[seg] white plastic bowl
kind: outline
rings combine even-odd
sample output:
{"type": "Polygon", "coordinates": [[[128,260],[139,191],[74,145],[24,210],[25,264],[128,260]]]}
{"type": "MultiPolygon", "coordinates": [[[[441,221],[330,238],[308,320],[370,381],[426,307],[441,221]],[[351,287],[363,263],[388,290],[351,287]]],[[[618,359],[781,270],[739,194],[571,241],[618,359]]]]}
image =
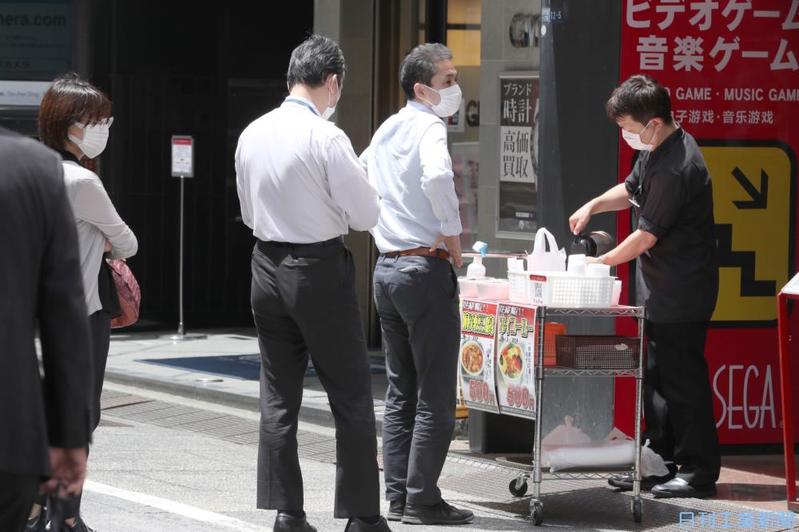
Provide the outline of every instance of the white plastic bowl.
{"type": "Polygon", "coordinates": [[[477,295],[480,299],[493,300],[508,300],[509,296],[510,286],[509,281],[504,279],[481,279],[476,281],[477,295]]]}
{"type": "Polygon", "coordinates": [[[459,277],[458,280],[460,295],[467,298],[474,298],[478,297],[477,283],[477,279],[464,277],[459,277]]]}

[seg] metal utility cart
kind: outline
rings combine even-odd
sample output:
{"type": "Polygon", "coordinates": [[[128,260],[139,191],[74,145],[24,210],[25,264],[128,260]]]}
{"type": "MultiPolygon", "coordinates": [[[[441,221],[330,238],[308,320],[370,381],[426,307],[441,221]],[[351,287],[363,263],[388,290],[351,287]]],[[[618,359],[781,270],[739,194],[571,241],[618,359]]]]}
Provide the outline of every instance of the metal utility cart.
{"type": "Polygon", "coordinates": [[[536,526],[543,523],[543,503],[541,499],[541,483],[543,478],[569,480],[607,479],[613,473],[632,472],[634,480],[631,509],[635,523],[642,522],[642,500],[640,495],[641,431],[644,337],[645,308],[624,306],[605,308],[558,308],[539,306],[536,313],[537,329],[537,345],[535,374],[537,411],[535,427],[532,469],[527,469],[510,483],[509,489],[512,494],[519,497],[526,494],[528,486],[528,479],[532,479],[533,487],[533,495],[530,504],[531,517],[536,526]],[[635,450],[633,468],[622,471],[580,470],[544,473],[541,466],[542,458],[542,413],[544,408],[543,387],[545,379],[561,377],[616,377],[628,376],[636,378],[636,390],[634,432],[635,450]],[[636,368],[626,369],[578,369],[544,366],[545,346],[545,326],[548,320],[555,317],[588,318],[609,318],[628,317],[636,319],[638,323],[638,361],[636,368]]]}

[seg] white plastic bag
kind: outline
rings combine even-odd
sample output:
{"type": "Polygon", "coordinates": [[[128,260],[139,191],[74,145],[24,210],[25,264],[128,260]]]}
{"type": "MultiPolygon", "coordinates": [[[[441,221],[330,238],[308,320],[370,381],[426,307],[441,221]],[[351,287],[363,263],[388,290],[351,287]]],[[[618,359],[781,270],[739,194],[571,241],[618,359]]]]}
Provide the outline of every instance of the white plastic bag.
{"type": "Polygon", "coordinates": [[[655,452],[649,447],[650,443],[650,439],[647,439],[641,450],[641,477],[654,476],[661,477],[669,474],[670,472],[665,463],[662,457],[655,452]]]}
{"type": "Polygon", "coordinates": [[[559,425],[542,439],[542,445],[551,446],[590,444],[591,440],[580,428],[574,426],[574,417],[565,415],[563,424],[559,425]]]}
{"type": "Polygon", "coordinates": [[[558,249],[556,241],[551,232],[544,228],[539,228],[536,233],[533,250],[528,256],[528,263],[527,267],[528,271],[565,271],[566,267],[566,258],[565,253],[558,249]],[[546,249],[548,244],[549,250],[546,249]]]}
{"type": "Polygon", "coordinates": [[[564,422],[556,427],[545,436],[542,440],[542,455],[541,459],[543,467],[550,467],[551,453],[565,447],[590,445],[591,439],[578,427],[574,426],[574,418],[568,415],[564,417],[564,422]]]}
{"type": "Polygon", "coordinates": [[[630,440],[613,440],[609,441],[600,441],[582,445],[562,446],[551,449],[548,454],[548,463],[551,472],[573,469],[614,469],[626,467],[634,463],[635,443],[630,440]]]}

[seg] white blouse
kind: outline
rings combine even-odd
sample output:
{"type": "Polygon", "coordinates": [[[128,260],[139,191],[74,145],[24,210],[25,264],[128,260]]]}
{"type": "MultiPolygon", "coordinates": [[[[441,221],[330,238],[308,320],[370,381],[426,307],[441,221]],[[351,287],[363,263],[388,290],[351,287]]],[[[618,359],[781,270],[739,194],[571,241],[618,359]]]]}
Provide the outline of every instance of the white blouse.
{"type": "Polygon", "coordinates": [[[136,254],[138,247],[137,238],[125,222],[121,219],[109,197],[99,177],[93,172],[72,161],[63,161],[64,177],[68,198],[75,217],[80,251],[81,265],[86,301],[89,315],[102,309],[98,289],[98,277],[106,241],[110,241],[112,248],[110,254],[112,258],[127,258],[136,254]]]}

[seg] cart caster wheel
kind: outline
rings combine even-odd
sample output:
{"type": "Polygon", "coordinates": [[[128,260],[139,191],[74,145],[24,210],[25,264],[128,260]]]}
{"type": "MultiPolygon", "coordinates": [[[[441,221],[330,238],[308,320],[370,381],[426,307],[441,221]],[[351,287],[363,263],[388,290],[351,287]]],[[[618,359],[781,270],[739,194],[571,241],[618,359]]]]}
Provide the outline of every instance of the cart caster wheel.
{"type": "Polygon", "coordinates": [[[508,488],[510,493],[516,497],[523,497],[527,493],[528,487],[528,483],[524,477],[520,476],[520,477],[513,479],[509,484],[508,488]]]}
{"type": "Polygon", "coordinates": [[[642,523],[642,500],[639,498],[632,500],[632,511],[635,524],[636,523],[642,523]]]}
{"type": "Polygon", "coordinates": [[[543,505],[541,501],[534,500],[530,502],[531,515],[533,522],[535,526],[540,526],[543,522],[543,505]]]}

